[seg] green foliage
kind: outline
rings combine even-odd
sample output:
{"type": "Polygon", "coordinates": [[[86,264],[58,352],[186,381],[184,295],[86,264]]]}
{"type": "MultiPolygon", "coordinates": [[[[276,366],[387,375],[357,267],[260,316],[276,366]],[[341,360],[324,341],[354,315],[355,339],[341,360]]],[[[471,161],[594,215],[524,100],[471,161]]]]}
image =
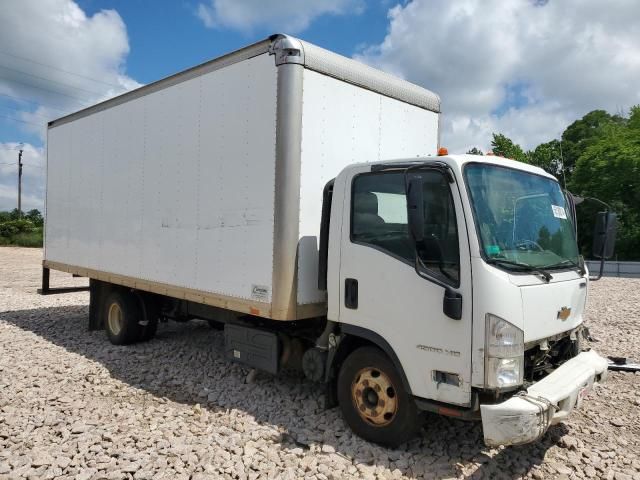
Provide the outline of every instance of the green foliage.
{"type": "Polygon", "coordinates": [[[25,218],[30,221],[36,226],[40,227],[44,225],[44,220],[42,215],[39,210],[35,209],[32,209],[24,215],[24,219],[25,218]]]}
{"type": "Polygon", "coordinates": [[[529,152],[528,151],[529,163],[541,168],[555,176],[562,182],[566,179],[563,178],[565,171],[563,170],[562,153],[561,146],[559,140],[552,140],[552,141],[538,145],[533,151],[529,152]]]}
{"type": "Polygon", "coordinates": [[[625,121],[623,117],[616,115],[611,115],[603,110],[594,110],[573,123],[566,128],[561,137],[562,143],[564,164],[568,177],[571,177],[579,157],[586,149],[609,131],[615,127],[624,125],[625,121]]]}
{"type": "MultiPolygon", "coordinates": [[[[616,257],[621,260],[640,260],[640,105],[631,107],[628,118],[620,115],[612,115],[603,110],[595,110],[569,125],[561,136],[561,141],[555,140],[538,145],[534,150],[527,152],[503,134],[493,134],[492,147],[495,154],[537,166],[557,177],[562,185],[566,184],[569,191],[582,196],[598,198],[608,204],[618,215],[619,222],[616,249],[616,257]]],[[[577,207],[579,247],[583,255],[591,258],[591,247],[595,214],[603,208],[587,201],[577,207]]]]}
{"type": "Polygon", "coordinates": [[[17,246],[38,248],[42,247],[43,243],[43,233],[42,228],[38,228],[33,231],[26,233],[22,233],[15,235],[12,239],[12,244],[17,246]]]}
{"type": "Polygon", "coordinates": [[[640,105],[639,105],[632,107],[630,110],[630,114],[628,122],[628,125],[629,129],[634,130],[640,130],[640,105]]]}
{"type": "Polygon", "coordinates": [[[476,147],[472,147],[469,151],[465,152],[468,154],[477,155],[484,155],[482,151],[476,147]]]}
{"type": "Polygon", "coordinates": [[[43,219],[41,214],[36,208],[30,211],[19,218],[17,208],[10,212],[0,212],[0,245],[12,245],[30,247],[41,247],[43,236],[43,219]]]}
{"type": "Polygon", "coordinates": [[[529,160],[520,145],[516,144],[510,139],[502,134],[497,134],[493,133],[493,138],[491,143],[493,152],[495,155],[519,161],[526,163],[530,163],[529,160]]]}
{"type": "MultiPolygon", "coordinates": [[[[582,195],[601,199],[610,205],[619,216],[619,225],[616,252],[619,259],[640,259],[640,136],[634,128],[619,127],[606,132],[599,138],[592,141],[578,159],[570,186],[572,190],[582,195]]],[[[582,227],[581,231],[584,237],[591,238],[591,233],[582,227]]],[[[580,245],[585,251],[589,245],[580,245]]]]}
{"type": "Polygon", "coordinates": [[[18,210],[19,209],[15,208],[11,211],[6,211],[0,212],[0,223],[4,223],[9,221],[18,220],[19,218],[18,210]]]}
{"type": "Polygon", "coordinates": [[[35,229],[35,225],[31,221],[24,219],[18,220],[11,220],[0,224],[0,236],[9,237],[13,236],[20,233],[29,232],[33,231],[35,229]]]}

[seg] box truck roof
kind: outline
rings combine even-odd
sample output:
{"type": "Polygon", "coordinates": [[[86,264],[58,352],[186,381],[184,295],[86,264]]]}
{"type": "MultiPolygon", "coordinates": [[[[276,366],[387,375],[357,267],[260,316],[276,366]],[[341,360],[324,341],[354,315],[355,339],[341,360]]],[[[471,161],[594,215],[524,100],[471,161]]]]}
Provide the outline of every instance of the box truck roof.
{"type": "Polygon", "coordinates": [[[340,55],[299,39],[283,34],[274,34],[266,39],[170,76],[55,120],[49,122],[48,127],[52,128],[85,116],[113,107],[205,74],[268,52],[274,56],[276,65],[290,63],[301,64],[306,68],[343,81],[436,113],[440,113],[440,98],[435,93],[404,80],[349,58],[340,55]]]}

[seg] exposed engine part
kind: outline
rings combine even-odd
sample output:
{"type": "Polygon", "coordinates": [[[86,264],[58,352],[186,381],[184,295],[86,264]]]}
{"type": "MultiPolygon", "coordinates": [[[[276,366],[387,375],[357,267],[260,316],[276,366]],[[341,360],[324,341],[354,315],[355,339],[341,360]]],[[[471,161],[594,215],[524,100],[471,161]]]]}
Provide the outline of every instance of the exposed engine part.
{"type": "Polygon", "coordinates": [[[324,378],[326,361],[327,359],[327,352],[317,348],[311,348],[304,352],[302,359],[302,368],[305,375],[308,379],[315,382],[321,382],[324,378]]]}
{"type": "Polygon", "coordinates": [[[636,363],[625,357],[608,357],[609,361],[608,369],[614,371],[619,371],[636,372],[640,371],[640,363],[636,363]]]}
{"type": "Polygon", "coordinates": [[[584,328],[580,328],[564,334],[565,335],[541,341],[538,345],[533,346],[525,351],[524,357],[525,363],[524,375],[525,387],[542,379],[568,360],[574,357],[579,353],[584,350],[587,345],[587,340],[588,331],[584,328]]]}

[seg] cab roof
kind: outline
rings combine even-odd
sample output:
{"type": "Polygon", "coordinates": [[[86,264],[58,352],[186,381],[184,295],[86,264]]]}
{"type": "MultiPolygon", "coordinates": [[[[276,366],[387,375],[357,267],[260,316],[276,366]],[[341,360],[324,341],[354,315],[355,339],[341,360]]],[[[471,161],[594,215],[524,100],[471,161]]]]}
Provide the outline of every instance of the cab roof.
{"type": "MultiPolygon", "coordinates": [[[[470,163],[491,164],[528,172],[549,178],[557,181],[557,178],[540,168],[532,165],[498,156],[490,155],[455,154],[451,155],[418,157],[395,159],[382,161],[370,162],[367,164],[374,165],[389,165],[391,168],[394,164],[405,165],[417,164],[423,162],[434,162],[438,161],[448,165],[458,172],[462,172],[464,166],[470,163]]],[[[353,166],[359,165],[355,163],[353,166]]]]}

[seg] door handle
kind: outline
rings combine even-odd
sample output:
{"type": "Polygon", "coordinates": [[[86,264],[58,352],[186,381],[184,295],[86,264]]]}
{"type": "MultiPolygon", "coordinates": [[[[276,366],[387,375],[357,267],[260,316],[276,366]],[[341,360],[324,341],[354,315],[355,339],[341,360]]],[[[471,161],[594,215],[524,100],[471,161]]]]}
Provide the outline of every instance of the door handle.
{"type": "Polygon", "coordinates": [[[345,307],[352,309],[358,309],[358,283],[357,279],[347,278],[345,281],[345,307]]]}

